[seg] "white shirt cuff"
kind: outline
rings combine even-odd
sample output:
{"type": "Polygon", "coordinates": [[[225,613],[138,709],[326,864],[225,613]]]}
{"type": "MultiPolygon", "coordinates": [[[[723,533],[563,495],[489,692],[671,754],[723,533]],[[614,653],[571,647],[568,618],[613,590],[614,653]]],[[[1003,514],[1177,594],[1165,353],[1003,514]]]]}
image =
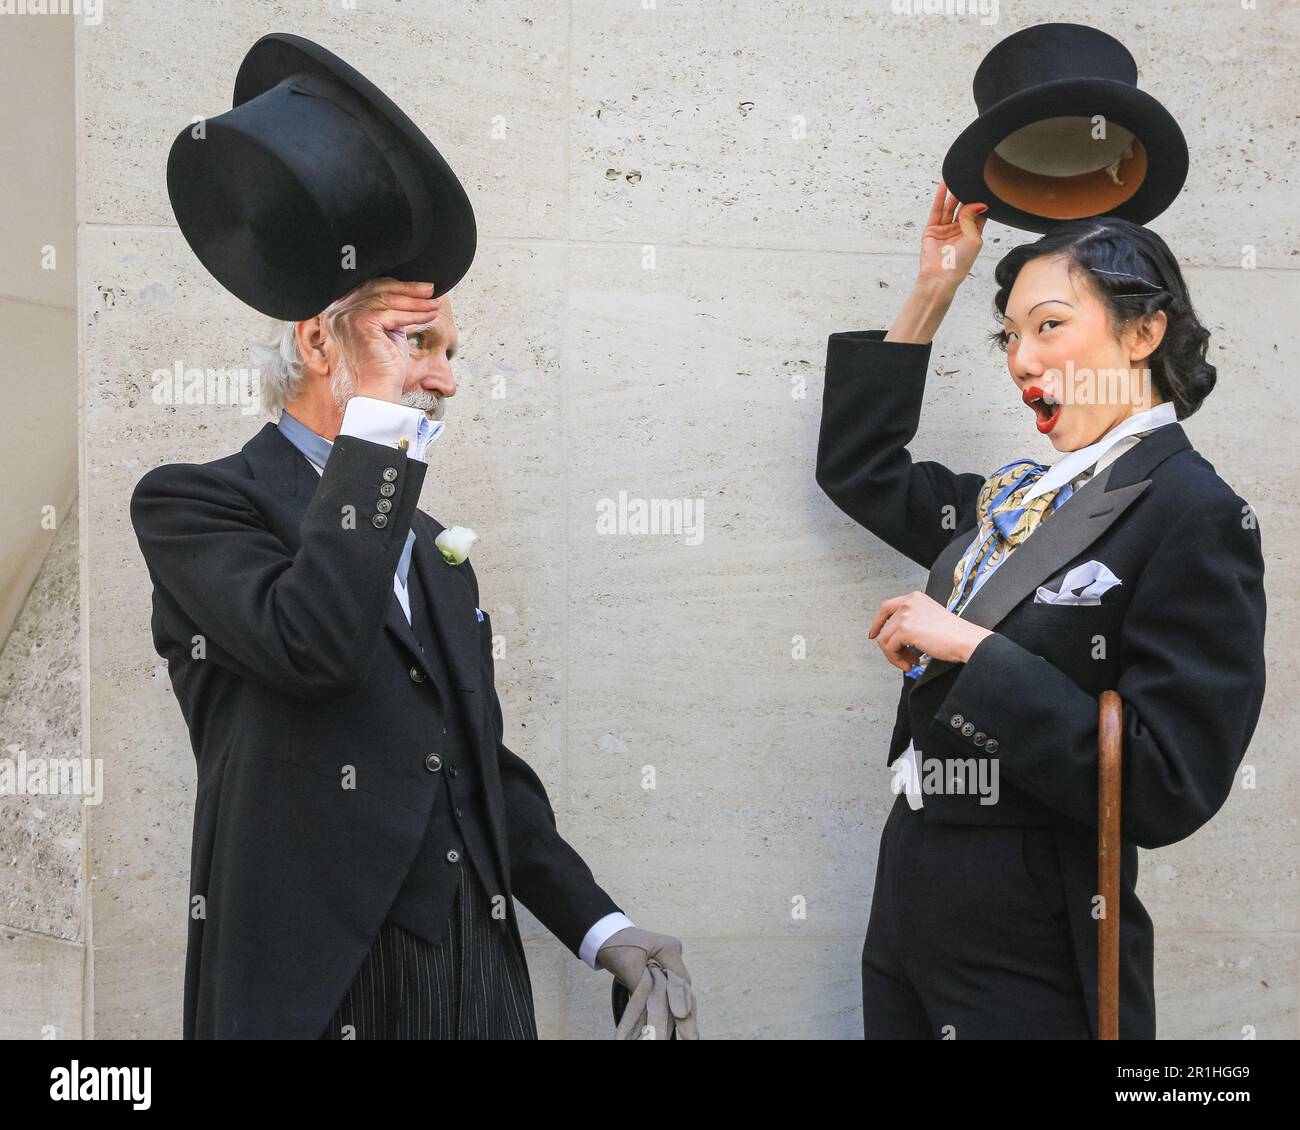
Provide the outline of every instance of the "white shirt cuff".
{"type": "Polygon", "coordinates": [[[635,924],[622,912],[613,912],[599,919],[588,931],[580,947],[579,958],[594,969],[600,969],[595,958],[600,948],[612,935],[625,928],[634,928],[635,924]]]}
{"type": "Polygon", "coordinates": [[[396,448],[403,435],[409,439],[408,457],[424,460],[427,447],[443,431],[444,421],[433,422],[418,408],[355,394],[348,400],[338,435],[352,436],[396,448]]]}

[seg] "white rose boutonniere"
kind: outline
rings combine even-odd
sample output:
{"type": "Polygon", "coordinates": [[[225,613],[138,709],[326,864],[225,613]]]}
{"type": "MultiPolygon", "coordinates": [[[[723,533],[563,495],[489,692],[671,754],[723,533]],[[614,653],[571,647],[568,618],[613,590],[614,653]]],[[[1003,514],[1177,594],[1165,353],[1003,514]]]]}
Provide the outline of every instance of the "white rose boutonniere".
{"type": "Polygon", "coordinates": [[[455,526],[443,530],[435,539],[435,544],[448,564],[459,565],[467,559],[471,547],[478,539],[478,535],[470,528],[455,526]]]}

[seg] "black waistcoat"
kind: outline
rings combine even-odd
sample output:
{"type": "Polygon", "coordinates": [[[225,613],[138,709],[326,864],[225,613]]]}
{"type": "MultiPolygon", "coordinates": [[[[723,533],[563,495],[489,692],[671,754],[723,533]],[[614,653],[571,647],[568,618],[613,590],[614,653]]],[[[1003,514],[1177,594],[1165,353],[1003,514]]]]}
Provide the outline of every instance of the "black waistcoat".
{"type": "Polygon", "coordinates": [[[437,778],[437,791],[426,834],[387,918],[431,942],[438,942],[445,935],[462,867],[473,866],[490,896],[489,906],[495,916],[504,916],[507,910],[487,818],[478,753],[469,737],[459,693],[454,692],[416,568],[412,564],[407,577],[412,629],[437,684],[428,690],[438,703],[438,718],[431,730],[428,748],[411,753],[425,760],[425,768],[437,778]]]}

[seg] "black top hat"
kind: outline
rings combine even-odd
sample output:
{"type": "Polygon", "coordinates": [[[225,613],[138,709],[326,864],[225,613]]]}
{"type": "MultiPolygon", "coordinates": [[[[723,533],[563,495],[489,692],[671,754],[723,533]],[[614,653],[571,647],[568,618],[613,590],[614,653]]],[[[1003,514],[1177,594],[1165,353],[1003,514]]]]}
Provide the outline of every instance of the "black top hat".
{"type": "Polygon", "coordinates": [[[249,305],[270,316],[295,321],[313,317],[346,292],[377,276],[434,283],[438,296],[453,287],[469,269],[477,246],[473,209],[459,181],[430,141],[382,91],[331,52],[302,37],[275,32],[259,39],[246,54],[236,77],[232,109],[206,121],[202,138],[186,127],[173,142],[167,165],[167,190],[180,230],[200,261],[223,286],[249,305]]]}
{"type": "Polygon", "coordinates": [[[1061,221],[1109,214],[1143,224],[1160,214],[1180,192],[1188,171],[1188,150],[1178,123],[1158,101],[1136,87],[1137,69],[1132,55],[1117,39],[1095,28],[1067,23],[1048,23],[1020,30],[998,43],[978,66],[973,85],[979,117],[961,133],[943,161],[943,176],[949,190],[961,202],[988,204],[987,216],[1010,226],[1044,234],[1061,221]]]}

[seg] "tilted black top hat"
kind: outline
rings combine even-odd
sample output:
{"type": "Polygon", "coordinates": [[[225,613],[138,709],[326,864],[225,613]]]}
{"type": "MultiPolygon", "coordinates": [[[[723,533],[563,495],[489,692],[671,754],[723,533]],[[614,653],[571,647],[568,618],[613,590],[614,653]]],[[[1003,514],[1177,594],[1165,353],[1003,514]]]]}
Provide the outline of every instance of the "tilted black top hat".
{"type": "Polygon", "coordinates": [[[978,67],[973,85],[979,116],[955,141],[943,162],[943,177],[950,192],[963,203],[987,203],[989,217],[1010,226],[1044,234],[1061,221],[1107,214],[1144,224],[1165,210],[1182,188],[1188,169],[1188,150],[1178,123],[1156,99],[1136,87],[1137,69],[1133,57],[1119,41],[1098,29],[1069,23],[1048,23],[1024,29],[997,43],[978,67]]]}
{"type": "Polygon", "coordinates": [[[180,230],[200,261],[223,286],[249,305],[270,316],[295,321],[314,317],[335,299],[378,275],[433,283],[439,296],[455,285],[468,270],[477,246],[473,209],[459,181],[430,141],[382,91],[327,49],[296,35],[276,33],[259,38],[244,58],[236,77],[232,109],[203,123],[206,136],[196,138],[188,127],[174,139],[167,165],[167,190],[180,230]]]}

